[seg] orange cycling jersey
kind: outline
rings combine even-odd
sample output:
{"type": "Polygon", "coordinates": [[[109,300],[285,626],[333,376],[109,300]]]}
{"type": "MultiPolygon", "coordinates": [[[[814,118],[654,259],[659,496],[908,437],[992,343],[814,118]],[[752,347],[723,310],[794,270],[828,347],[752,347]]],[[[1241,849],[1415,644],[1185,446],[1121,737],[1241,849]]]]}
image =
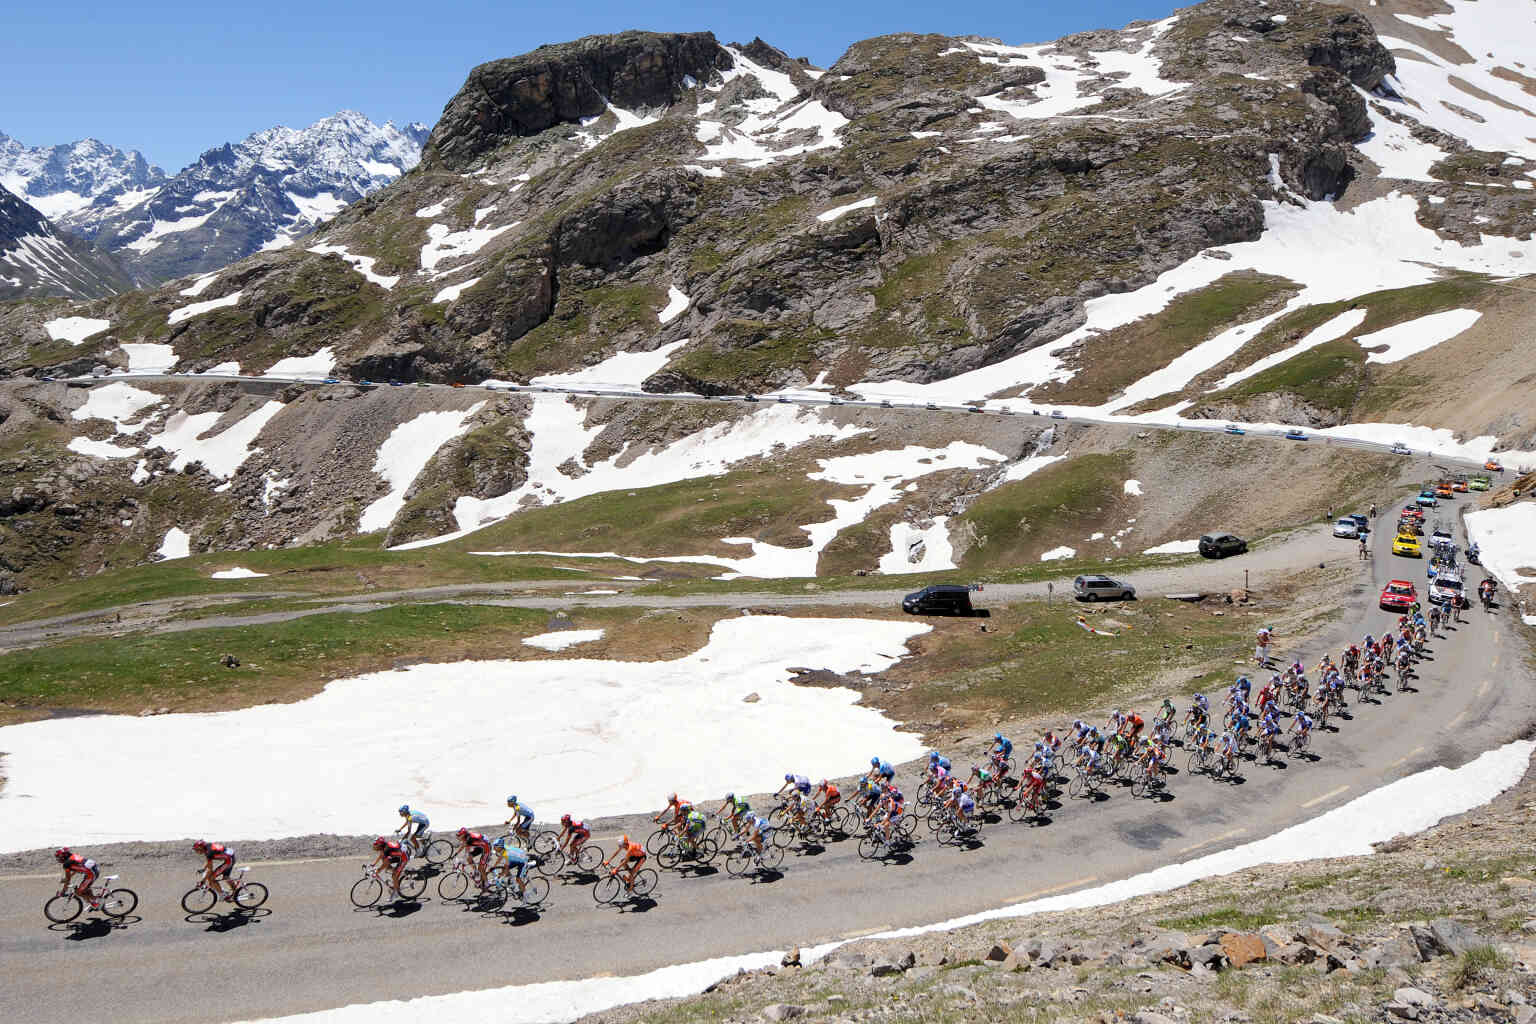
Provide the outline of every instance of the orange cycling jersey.
{"type": "Polygon", "coordinates": [[[825,798],[827,802],[834,802],[840,800],[840,793],[838,789],[835,785],[829,784],[825,790],[825,798]]]}
{"type": "Polygon", "coordinates": [[[632,841],[626,846],[621,846],[619,852],[623,854],[626,859],[637,859],[645,857],[645,851],[643,846],[636,842],[632,841]]]}

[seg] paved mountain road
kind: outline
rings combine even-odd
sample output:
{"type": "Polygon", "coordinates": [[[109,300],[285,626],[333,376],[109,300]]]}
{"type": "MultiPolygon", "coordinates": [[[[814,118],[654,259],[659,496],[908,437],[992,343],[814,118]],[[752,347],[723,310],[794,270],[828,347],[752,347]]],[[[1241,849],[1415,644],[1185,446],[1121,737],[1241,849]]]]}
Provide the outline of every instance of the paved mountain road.
{"type": "MultiPolygon", "coordinates": [[[[510,923],[441,903],[432,887],[419,909],[400,917],[350,908],[346,893],[366,856],[262,865],[251,875],[273,888],[269,906],[247,921],[229,925],[184,920],[176,902],[193,877],[194,860],[135,863],[121,881],[141,893],[140,915],[121,930],[48,929],[40,909],[54,882],[36,877],[0,878],[0,1015],[29,1022],[238,1020],[370,1001],[599,974],[627,975],[673,963],[808,943],[898,926],[927,923],[1040,895],[1098,884],[1265,836],[1402,776],[1434,764],[1456,765],[1519,734],[1536,718],[1536,697],[1524,672],[1524,650],[1507,615],[1470,610],[1466,622],[1435,643],[1414,692],[1389,694],[1377,704],[1354,701],[1351,720],[1315,737],[1316,762],[1289,761],[1283,768],[1246,764],[1242,784],[1221,784],[1180,773],[1171,782],[1169,800],[1138,800],[1117,786],[1095,805],[1063,796],[1046,827],[999,823],[984,830],[985,846],[968,852],[921,842],[907,863],[863,863],[848,841],[815,856],[788,856],[782,878],[755,882],[724,875],[687,879],[664,873],[656,904],[643,912],[593,907],[589,885],[557,886],[540,918],[510,923]]],[[[1392,558],[1380,530],[1373,560],[1360,568],[1359,613],[1324,636],[1279,643],[1281,654],[1299,653],[1308,664],[1368,629],[1380,632],[1394,618],[1374,607],[1379,586],[1394,574],[1422,581],[1423,563],[1392,558]]],[[[764,765],[766,779],[785,766],[764,765]]]]}
{"type": "MultiPolygon", "coordinates": [[[[272,624],[319,614],[371,612],[401,602],[440,602],[558,610],[584,607],[715,607],[738,608],[814,607],[822,606],[896,608],[913,586],[871,590],[808,590],[791,594],[755,591],[668,596],[630,593],[625,582],[593,581],[620,593],[598,596],[574,591],[551,596],[540,592],[589,585],[579,580],[450,585],[362,593],[342,598],[317,598],[314,607],[245,614],[234,612],[183,620],[161,618],[175,609],[211,599],[176,599],[117,606],[95,611],[0,627],[0,652],[76,638],[130,632],[164,633],[272,624]]],[[[1216,561],[1202,559],[1134,572],[1126,577],[1144,598],[1188,591],[1223,592],[1243,586],[1245,574],[1256,589],[1273,576],[1320,563],[1332,565],[1355,560],[1355,543],[1332,537],[1330,525],[1322,524],[1291,530],[1257,543],[1248,555],[1216,561]]],[[[1047,597],[1047,582],[1015,584],[989,584],[975,600],[979,608],[1047,597]]],[[[218,596],[222,598],[304,597],[292,592],[218,596]]],[[[1053,580],[1056,596],[1070,600],[1070,579],[1053,580]]]]}

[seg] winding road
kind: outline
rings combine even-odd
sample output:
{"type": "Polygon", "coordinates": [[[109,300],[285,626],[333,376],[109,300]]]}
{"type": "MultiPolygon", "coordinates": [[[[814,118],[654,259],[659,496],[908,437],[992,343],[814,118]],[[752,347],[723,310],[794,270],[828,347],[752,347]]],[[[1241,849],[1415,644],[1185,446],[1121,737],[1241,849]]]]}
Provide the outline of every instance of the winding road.
{"type": "MultiPolygon", "coordinates": [[[[654,905],[623,910],[594,907],[589,884],[558,885],[538,917],[491,916],[437,900],[433,887],[419,906],[391,912],[353,910],[346,895],[366,855],[259,864],[251,875],[273,889],[269,905],[250,917],[188,920],[176,904],[195,870],[192,856],[133,862],[121,881],[141,893],[141,907],[123,928],[47,926],[40,911],[58,876],[44,857],[35,873],[0,878],[0,1015],[28,1022],[241,1020],[375,1001],[601,974],[628,975],[675,963],[835,939],[945,919],[1038,896],[1096,885],[1264,836],[1426,766],[1459,764],[1520,734],[1536,717],[1536,694],[1528,683],[1524,645],[1507,613],[1473,610],[1434,647],[1411,691],[1351,704],[1350,717],[1314,739],[1315,759],[1271,767],[1245,762],[1241,783],[1219,783],[1182,774],[1172,778],[1167,799],[1135,799],[1119,786],[1095,803],[1062,796],[1042,827],[1004,822],[987,827],[980,848],[959,851],[923,841],[905,861],[861,862],[851,841],[786,859],[783,875],[770,880],[664,875],[654,905]]],[[[1309,664],[1369,629],[1379,633],[1394,617],[1376,609],[1376,594],[1393,575],[1423,581],[1423,563],[1390,556],[1390,530],[1377,530],[1372,560],[1358,564],[1358,612],[1320,636],[1278,642],[1279,656],[1299,655],[1309,664]]],[[[749,595],[754,606],[775,603],[775,595],[749,595]]],[[[1010,596],[993,587],[986,594],[994,603],[1010,596]]],[[[763,766],[767,778],[782,766],[763,766]]]]}

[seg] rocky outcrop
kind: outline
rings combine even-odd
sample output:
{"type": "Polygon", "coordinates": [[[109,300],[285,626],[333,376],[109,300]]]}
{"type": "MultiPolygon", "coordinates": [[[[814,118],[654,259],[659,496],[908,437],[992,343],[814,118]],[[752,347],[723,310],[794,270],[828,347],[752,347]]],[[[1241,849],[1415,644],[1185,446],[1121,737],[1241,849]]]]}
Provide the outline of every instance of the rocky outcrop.
{"type": "Polygon", "coordinates": [[[627,110],[662,108],[678,102],[687,88],[684,79],[704,80],[733,63],[711,33],[664,34],[632,31],[615,35],[591,36],[569,43],[544,46],[520,57],[489,62],[472,70],[465,84],[447,105],[427,144],[428,158],[454,170],[470,167],[483,155],[509,140],[535,135],[557,125],[599,116],[611,104],[627,110]]]}
{"type": "Polygon", "coordinates": [[[110,255],[56,228],[47,218],[4,187],[0,187],[0,300],[32,295],[87,299],[113,294],[132,287],[129,277],[110,255]]]}

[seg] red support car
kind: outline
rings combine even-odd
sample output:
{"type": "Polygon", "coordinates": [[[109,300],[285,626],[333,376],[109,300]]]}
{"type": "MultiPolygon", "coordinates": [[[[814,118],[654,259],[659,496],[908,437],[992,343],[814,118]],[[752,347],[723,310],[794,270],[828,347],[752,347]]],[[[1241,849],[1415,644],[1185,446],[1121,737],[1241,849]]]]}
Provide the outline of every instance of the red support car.
{"type": "Polygon", "coordinates": [[[1410,581],[1397,579],[1391,581],[1384,587],[1379,600],[1380,608],[1388,611],[1405,612],[1418,600],[1415,585],[1410,581]]]}

